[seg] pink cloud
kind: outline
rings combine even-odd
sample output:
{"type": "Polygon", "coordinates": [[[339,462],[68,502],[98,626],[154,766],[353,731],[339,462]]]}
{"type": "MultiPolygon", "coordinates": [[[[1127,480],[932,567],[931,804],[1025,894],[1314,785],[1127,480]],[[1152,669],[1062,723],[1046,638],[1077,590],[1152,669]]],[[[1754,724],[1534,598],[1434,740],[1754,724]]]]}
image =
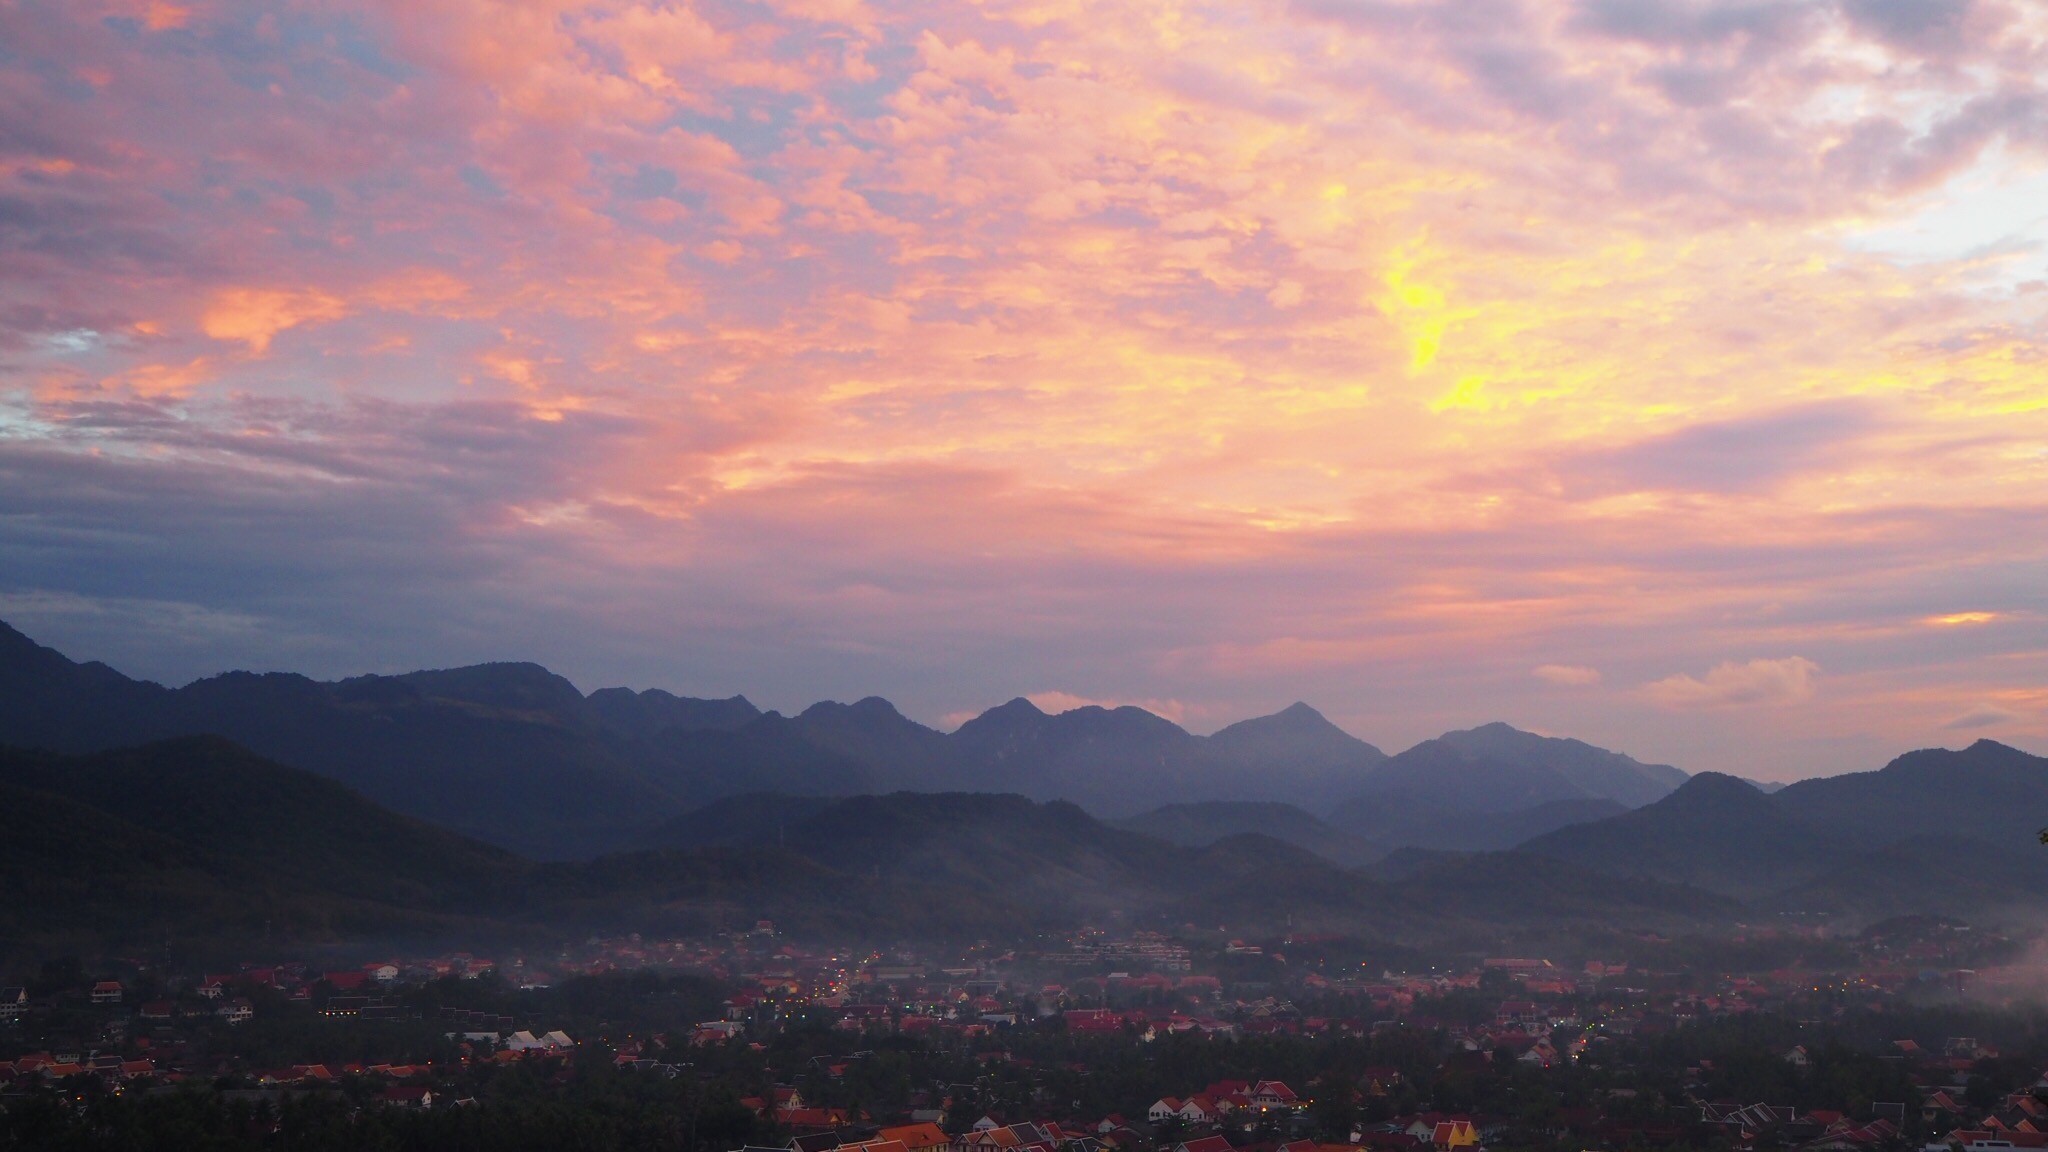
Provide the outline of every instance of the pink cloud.
{"type": "Polygon", "coordinates": [[[1336,714],[1375,740],[1422,736],[1482,690],[1637,737],[1630,694],[1554,691],[1599,670],[1645,689],[1664,725],[1719,724],[1713,702],[1799,698],[1824,662],[1840,724],[1903,740],[2027,680],[2043,617],[2024,580],[2048,535],[2040,293],[1984,287],[1973,252],[1900,264],[1844,243],[1843,235],[1959,195],[1958,172],[2041,160],[2048,36],[2033,5],[1715,0],[1237,5],[1017,5],[431,0],[340,13],[245,3],[35,3],[0,9],[0,258],[0,453],[9,476],[11,592],[76,596],[121,572],[116,601],[263,604],[296,635],[421,637],[420,643],[616,644],[637,672],[757,693],[763,679],[848,697],[894,689],[931,717],[1058,683],[1228,719],[1245,699],[1350,699],[1336,714]],[[417,604],[309,609],[355,597],[410,581],[417,604]],[[1998,628],[1906,628],[1961,606],[1991,614],[1998,628]],[[1714,666],[1727,651],[1802,651],[1799,660],[1714,666]]]}
{"type": "Polygon", "coordinates": [[[1724,662],[1715,666],[1703,679],[1680,673],[1644,686],[1645,697],[1664,706],[1683,709],[1767,705],[1778,706],[1802,702],[1812,696],[1818,665],[1800,656],[1781,659],[1756,659],[1741,663],[1724,662]]]}

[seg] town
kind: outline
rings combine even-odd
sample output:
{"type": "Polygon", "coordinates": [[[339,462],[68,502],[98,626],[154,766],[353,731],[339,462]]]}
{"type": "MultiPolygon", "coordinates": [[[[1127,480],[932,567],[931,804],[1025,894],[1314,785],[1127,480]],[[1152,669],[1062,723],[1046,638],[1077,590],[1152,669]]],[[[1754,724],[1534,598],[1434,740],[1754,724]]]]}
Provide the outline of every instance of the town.
{"type": "Polygon", "coordinates": [[[767,921],[747,932],[696,939],[593,938],[548,955],[455,953],[331,963],[267,959],[180,974],[145,960],[47,960],[0,995],[0,1128],[18,1147],[179,1108],[256,1147],[336,1132],[364,1142],[422,1132],[542,1131],[552,1109],[605,1107],[656,1147],[887,1152],[1307,1152],[1325,1146],[1415,1152],[1500,1148],[1955,1149],[1972,1152],[2048,1147],[2048,1025],[2028,939],[1936,920],[1906,920],[1837,940],[1818,930],[1775,926],[1720,940],[1608,939],[1603,957],[1455,956],[1398,969],[1363,958],[1359,942],[1302,935],[1250,941],[1225,934],[1082,931],[1064,937],[950,948],[838,948],[785,938],[767,921]]]}

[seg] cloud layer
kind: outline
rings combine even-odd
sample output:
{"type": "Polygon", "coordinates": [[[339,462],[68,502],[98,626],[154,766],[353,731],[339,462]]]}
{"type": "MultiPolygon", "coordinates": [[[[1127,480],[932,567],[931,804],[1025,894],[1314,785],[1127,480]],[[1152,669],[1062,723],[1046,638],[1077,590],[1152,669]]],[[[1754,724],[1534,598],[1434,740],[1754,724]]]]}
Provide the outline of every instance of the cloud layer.
{"type": "Polygon", "coordinates": [[[1680,673],[1646,685],[1642,693],[1654,702],[1673,708],[1722,708],[1760,705],[1781,706],[1804,702],[1814,694],[1814,680],[1820,669],[1811,661],[1797,656],[1780,659],[1757,659],[1739,663],[1730,661],[1715,666],[1703,679],[1680,673]]]}
{"type": "Polygon", "coordinates": [[[1688,766],[1781,776],[1865,766],[1999,700],[2001,738],[2041,741],[2048,667],[2048,221],[2014,218],[1991,244],[1925,222],[1972,216],[1972,196],[2048,170],[2048,12],[2023,0],[1385,0],[868,2],[17,0],[0,10],[0,599],[17,623],[83,654],[172,679],[232,664],[347,672],[486,658],[540,658],[585,681],[752,694],[783,706],[881,691],[930,720],[1056,683],[1064,699],[1171,700],[1198,729],[1302,699],[1384,745],[1502,716],[1688,766]],[[1736,715],[1743,698],[1793,705],[1736,715]]]}

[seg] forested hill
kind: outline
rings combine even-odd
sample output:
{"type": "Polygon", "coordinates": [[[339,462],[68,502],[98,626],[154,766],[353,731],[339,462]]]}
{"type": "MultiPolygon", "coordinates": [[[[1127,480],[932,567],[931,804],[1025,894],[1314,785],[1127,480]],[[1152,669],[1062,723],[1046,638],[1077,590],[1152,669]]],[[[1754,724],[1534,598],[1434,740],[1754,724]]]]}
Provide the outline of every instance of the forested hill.
{"type": "Polygon", "coordinates": [[[1244,835],[1190,848],[1104,824],[1074,805],[1009,795],[903,793],[832,800],[755,796],[729,799],[670,826],[670,846],[573,863],[540,863],[392,812],[321,776],[275,764],[219,737],[191,737],[83,756],[0,749],[0,937],[15,949],[154,947],[169,939],[222,948],[263,935],[274,940],[329,941],[414,938],[553,941],[599,932],[691,933],[748,926],[760,918],[842,939],[1009,938],[1117,921],[1170,928],[1191,921],[1253,932],[1308,928],[1392,940],[1431,940],[1514,927],[1651,924],[1674,930],[1721,924],[1740,910],[1733,902],[1659,883],[1616,882],[1559,862],[1541,876],[1512,869],[1469,884],[1457,878],[1468,864],[1403,884],[1384,884],[1269,837],[1244,835]]]}

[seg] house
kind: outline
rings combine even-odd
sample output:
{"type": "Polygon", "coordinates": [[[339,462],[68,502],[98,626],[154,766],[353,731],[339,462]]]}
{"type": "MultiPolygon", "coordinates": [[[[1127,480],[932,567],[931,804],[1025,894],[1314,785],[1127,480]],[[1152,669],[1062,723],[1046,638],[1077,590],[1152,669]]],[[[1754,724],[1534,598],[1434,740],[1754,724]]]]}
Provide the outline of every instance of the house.
{"type": "Polygon", "coordinates": [[[737,1021],[722,1020],[708,1022],[698,1025],[691,1037],[691,1045],[700,1046],[729,1040],[744,1030],[744,1025],[737,1021]]]}
{"type": "MultiPolygon", "coordinates": [[[[532,1051],[555,1052],[574,1048],[574,1042],[564,1032],[552,1031],[537,1037],[530,1031],[522,1030],[513,1033],[505,1040],[504,1049],[515,1053],[532,1051]]],[[[801,1107],[801,1101],[795,1101],[792,1107],[801,1107]]],[[[795,1100],[792,1092],[791,1101],[795,1100]]]]}
{"type": "Polygon", "coordinates": [[[379,1103],[394,1107],[426,1109],[432,1106],[434,1097],[430,1089],[423,1086],[396,1085],[386,1089],[378,1098],[379,1103]]]}
{"type": "Polygon", "coordinates": [[[1809,1066],[1811,1062],[1810,1056],[1807,1049],[1802,1045],[1794,1047],[1782,1054],[1782,1059],[1793,1067],[1804,1068],[1809,1066]]]}
{"type": "Polygon", "coordinates": [[[0,988],[0,1021],[15,1019],[26,1010],[28,999],[24,988],[18,987],[0,988]]]}
{"type": "Polygon", "coordinates": [[[1247,1095],[1252,1106],[1261,1111],[1300,1108],[1302,1104],[1295,1092],[1282,1081],[1260,1081],[1253,1086],[1247,1095]]]}
{"type": "Polygon", "coordinates": [[[1163,1097],[1157,1101],[1148,1109],[1147,1118],[1151,1123],[1159,1123],[1179,1118],[1183,1104],[1177,1097],[1163,1097]]]}
{"type": "Polygon", "coordinates": [[[878,1140],[899,1142],[909,1152],[932,1152],[950,1147],[951,1139],[936,1123],[921,1123],[908,1125],[882,1128],[878,1134],[878,1140]]]}
{"type": "Polygon", "coordinates": [[[1171,1152],[1234,1152],[1228,1141],[1221,1136],[1207,1136],[1175,1144],[1171,1152]]]}
{"type": "Polygon", "coordinates": [[[243,1023],[253,1017],[253,1005],[245,998],[236,998],[222,1003],[215,1009],[215,1014],[218,1018],[231,1025],[243,1023]]]}
{"type": "Polygon", "coordinates": [[[197,989],[198,995],[209,1000],[218,1000],[225,994],[225,985],[219,977],[208,977],[197,989]]]}
{"type": "Polygon", "coordinates": [[[157,1000],[145,1003],[138,1010],[139,1017],[144,1020],[155,1021],[167,1021],[172,1019],[176,1013],[173,1003],[167,1000],[157,1000]]]}
{"type": "Polygon", "coordinates": [[[1061,1014],[1070,1031],[1081,1033],[1112,1034],[1121,1032],[1124,1025],[1124,1015],[1114,1011],[1103,1009],[1071,1009],[1061,1014]]]}
{"type": "Polygon", "coordinates": [[[90,1001],[95,1004],[113,1004],[122,1002],[123,989],[119,981],[98,981],[93,987],[90,994],[90,1001]]]}
{"type": "Polygon", "coordinates": [[[1460,1149],[1477,1147],[1480,1138],[1470,1119],[1451,1119],[1440,1121],[1434,1125],[1430,1139],[1432,1147],[1438,1152],[1455,1152],[1460,1149]]]}

